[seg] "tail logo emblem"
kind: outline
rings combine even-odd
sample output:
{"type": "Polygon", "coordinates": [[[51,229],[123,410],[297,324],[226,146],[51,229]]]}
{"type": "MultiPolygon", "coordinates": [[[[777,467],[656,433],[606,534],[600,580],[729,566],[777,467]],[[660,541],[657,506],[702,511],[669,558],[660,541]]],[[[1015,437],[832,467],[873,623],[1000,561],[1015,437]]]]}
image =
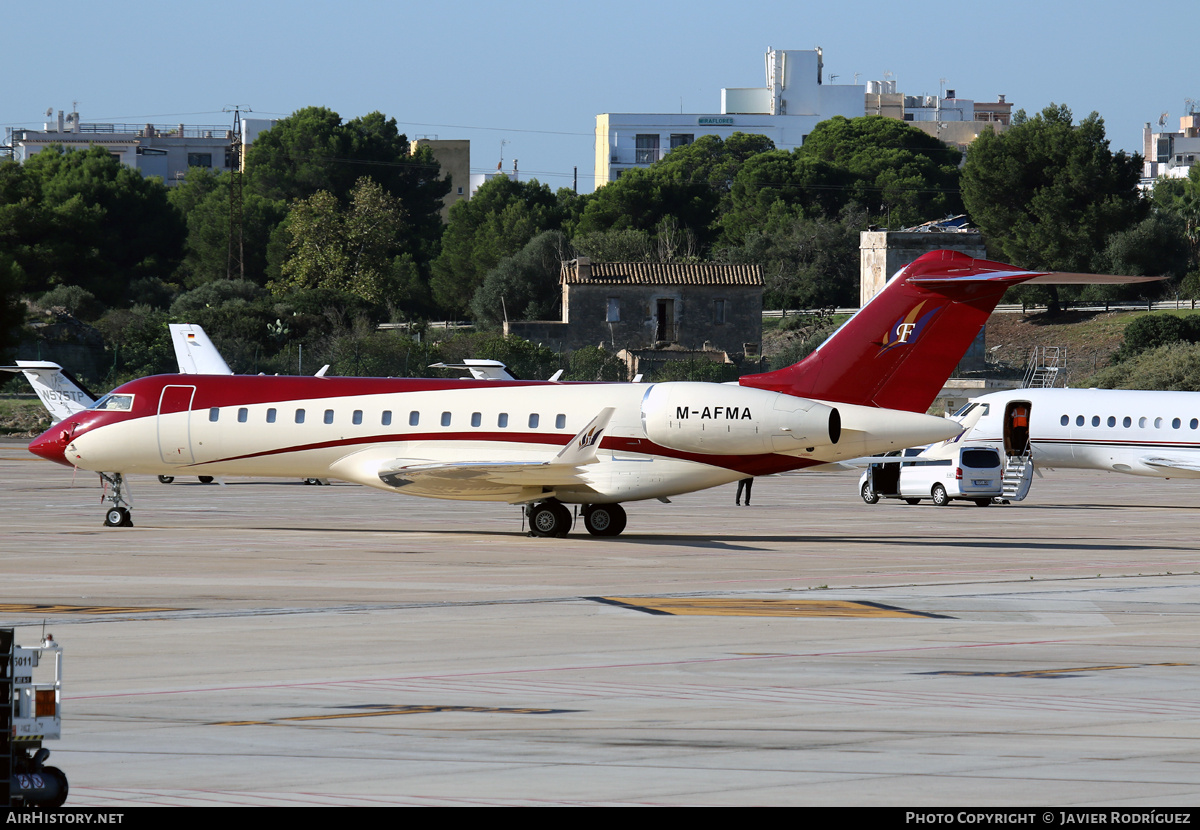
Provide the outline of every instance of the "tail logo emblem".
{"type": "Polygon", "coordinates": [[[600,437],[603,432],[603,428],[598,430],[594,428],[585,435],[582,436],[579,442],[579,446],[581,449],[591,446],[599,441],[600,437]]]}
{"type": "Polygon", "coordinates": [[[922,313],[927,301],[922,301],[905,315],[895,321],[886,333],[880,353],[888,351],[898,346],[908,344],[916,340],[925,326],[940,308],[937,306],[922,313]]]}

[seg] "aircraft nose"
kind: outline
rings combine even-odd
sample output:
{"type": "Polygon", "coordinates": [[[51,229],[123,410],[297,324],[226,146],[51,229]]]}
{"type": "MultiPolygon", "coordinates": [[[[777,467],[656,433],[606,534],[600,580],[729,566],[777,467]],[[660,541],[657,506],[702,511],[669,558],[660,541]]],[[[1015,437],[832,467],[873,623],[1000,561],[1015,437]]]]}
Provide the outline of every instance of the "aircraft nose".
{"type": "Polygon", "coordinates": [[[67,460],[65,452],[77,424],[66,422],[55,425],[33,440],[28,448],[31,453],[46,459],[69,467],[73,465],[67,460]]]}

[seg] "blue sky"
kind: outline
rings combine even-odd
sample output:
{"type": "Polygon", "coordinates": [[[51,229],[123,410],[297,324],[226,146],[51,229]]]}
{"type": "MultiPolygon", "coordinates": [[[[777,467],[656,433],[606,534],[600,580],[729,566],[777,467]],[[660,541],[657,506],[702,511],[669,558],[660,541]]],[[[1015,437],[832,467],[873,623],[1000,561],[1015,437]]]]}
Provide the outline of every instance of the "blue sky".
{"type": "Polygon", "coordinates": [[[9,11],[0,30],[0,60],[6,68],[0,111],[2,127],[40,127],[47,107],[69,111],[75,100],[84,121],[222,124],[232,120],[222,109],[238,103],[261,117],[279,117],[308,105],[328,106],[348,119],[377,109],[396,119],[409,136],[471,139],[474,170],[494,169],[503,147],[504,168],[519,158],[522,178],[535,177],[555,188],[572,185],[572,168],[578,166],[580,191],[591,191],[595,114],[614,112],[718,112],[721,87],[763,86],[765,49],[823,49],[826,72],[838,75],[837,84],[881,79],[889,70],[904,93],[938,95],[942,79],[962,97],[992,101],[999,95],[1032,113],[1052,103],[1066,103],[1078,119],[1098,110],[1114,149],[1140,151],[1142,125],[1169,111],[1168,126],[1175,130],[1188,97],[1200,100],[1200,70],[1194,56],[1200,11],[1194,0],[1145,0],[1139,3],[1012,0],[939,4],[804,2],[717,3],[710,0],[600,3],[492,2],[389,3],[352,0],[279,3],[220,0],[191,4],[155,2],[123,7],[65,0],[18,16],[9,11]]]}

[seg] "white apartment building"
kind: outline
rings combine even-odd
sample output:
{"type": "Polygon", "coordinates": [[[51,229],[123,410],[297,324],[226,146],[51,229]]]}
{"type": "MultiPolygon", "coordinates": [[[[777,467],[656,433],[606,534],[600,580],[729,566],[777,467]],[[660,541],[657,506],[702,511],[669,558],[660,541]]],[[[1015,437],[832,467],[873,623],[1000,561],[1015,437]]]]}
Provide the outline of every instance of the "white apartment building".
{"type": "Polygon", "coordinates": [[[768,50],[765,56],[766,86],[753,88],[726,88],[721,90],[721,109],[719,113],[698,114],[636,113],[607,113],[598,115],[596,121],[595,187],[599,188],[631,168],[648,166],[676,147],[692,143],[700,135],[716,135],[726,139],[735,132],[766,135],[778,148],[788,150],[800,146],[817,123],[837,115],[853,118],[865,115],[863,85],[837,85],[824,83],[822,49],[811,50],[768,50]]]}
{"type": "MultiPolygon", "coordinates": [[[[138,170],[145,176],[159,176],[169,186],[178,182],[190,167],[206,167],[221,172],[229,169],[233,132],[228,125],[189,126],[181,124],[172,125],[97,123],[83,123],[76,111],[66,115],[60,109],[56,122],[46,122],[42,130],[10,129],[7,138],[14,160],[23,162],[49,145],[57,144],[69,149],[87,149],[93,146],[103,147],[125,165],[138,170]]],[[[51,109],[46,117],[54,115],[51,109]]]]}
{"type": "MultiPolygon", "coordinates": [[[[1142,187],[1151,187],[1158,177],[1186,178],[1192,166],[1200,160],[1200,115],[1193,111],[1180,118],[1180,131],[1152,133],[1150,122],[1146,123],[1143,130],[1143,163],[1142,187]]],[[[1166,113],[1159,123],[1159,129],[1163,129],[1166,113]]]]}

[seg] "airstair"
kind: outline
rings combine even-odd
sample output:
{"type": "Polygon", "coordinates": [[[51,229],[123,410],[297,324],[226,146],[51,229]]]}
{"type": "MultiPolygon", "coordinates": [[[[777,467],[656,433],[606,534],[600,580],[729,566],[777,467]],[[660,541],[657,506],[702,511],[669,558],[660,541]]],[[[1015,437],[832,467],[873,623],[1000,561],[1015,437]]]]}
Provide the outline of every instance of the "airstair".
{"type": "Polygon", "coordinates": [[[1032,352],[1023,383],[1023,388],[1053,388],[1057,383],[1061,375],[1065,376],[1066,362],[1066,349],[1058,347],[1034,347],[1032,352]]]}
{"type": "Polygon", "coordinates": [[[1025,454],[1007,455],[1005,468],[1002,477],[1002,499],[1009,501],[1021,501],[1026,497],[1029,491],[1034,470],[1034,464],[1030,453],[1026,450],[1025,454]]]}

